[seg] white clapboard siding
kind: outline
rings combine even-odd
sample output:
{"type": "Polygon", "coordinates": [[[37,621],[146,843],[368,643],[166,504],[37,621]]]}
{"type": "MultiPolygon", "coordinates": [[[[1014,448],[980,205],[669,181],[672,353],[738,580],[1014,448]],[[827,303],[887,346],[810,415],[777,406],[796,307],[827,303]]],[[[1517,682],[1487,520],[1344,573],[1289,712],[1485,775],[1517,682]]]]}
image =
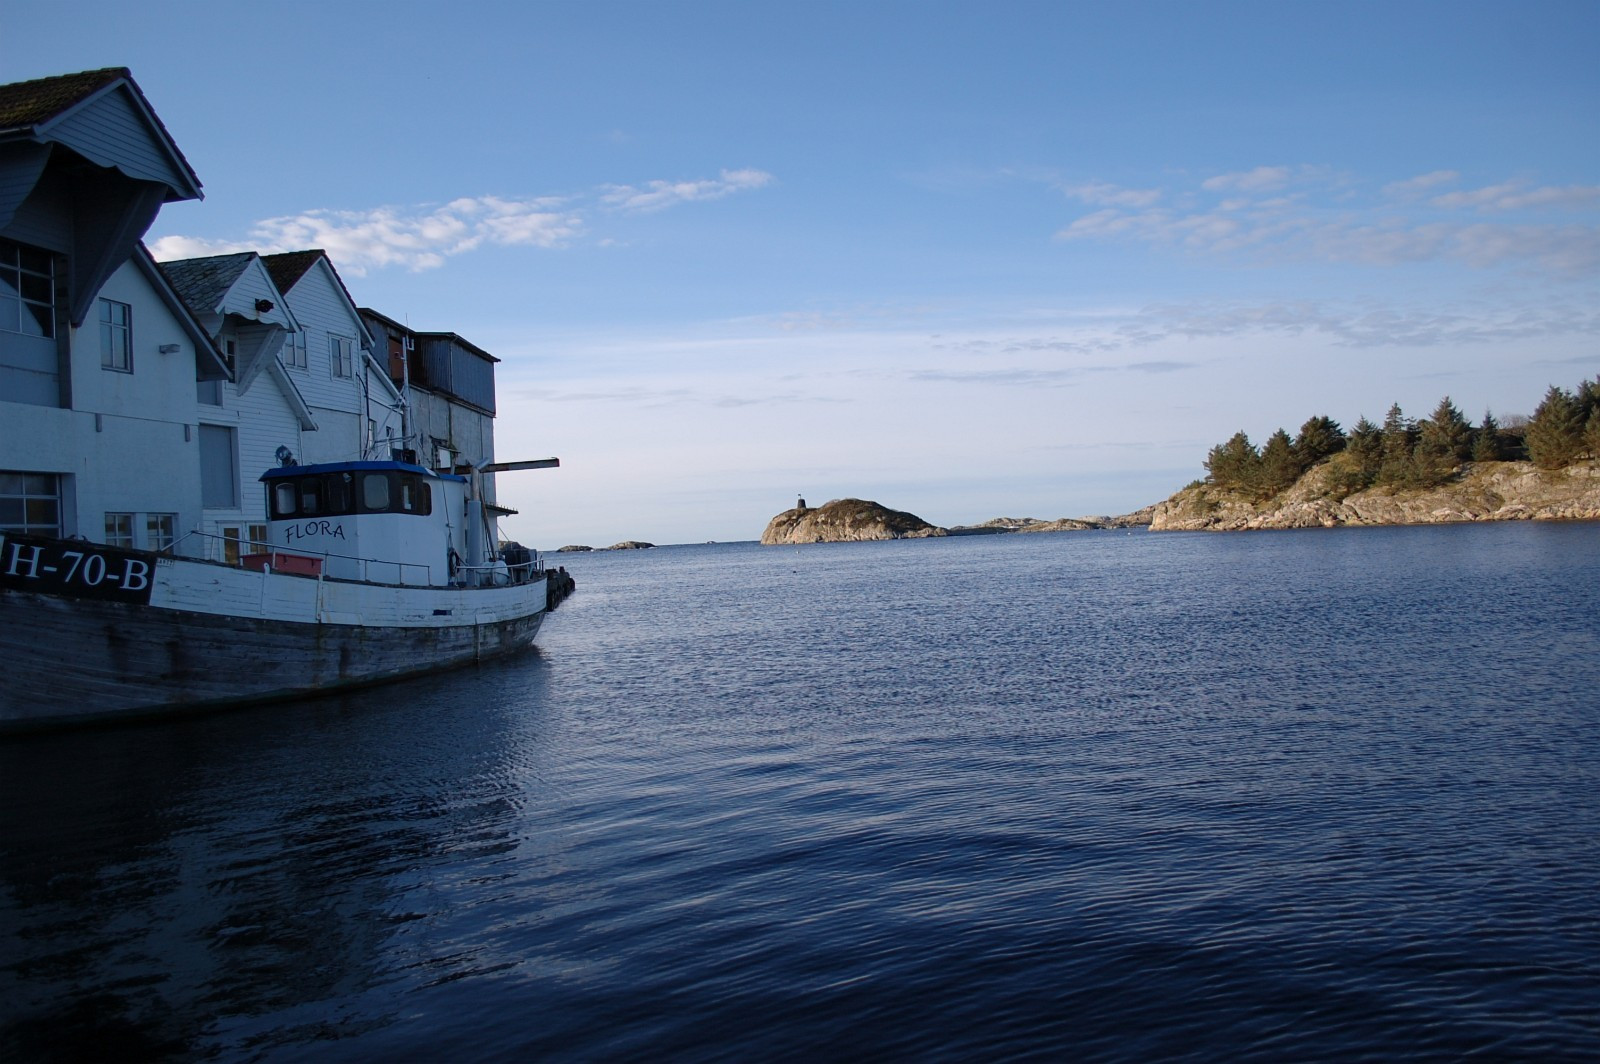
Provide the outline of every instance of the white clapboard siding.
{"type": "Polygon", "coordinates": [[[70,114],[51,128],[51,136],[102,167],[119,169],[130,177],[158,182],[174,189],[188,187],[190,178],[179,170],[162,140],[153,134],[150,122],[135,102],[129,89],[120,87],[70,114]]]}
{"type": "Polygon", "coordinates": [[[355,374],[360,373],[360,350],[363,327],[356,309],[345,295],[342,288],[320,260],[300,278],[286,295],[293,312],[307,334],[308,368],[295,372],[295,380],[310,406],[361,415],[364,407],[360,383],[355,374]],[[330,357],[330,338],[334,335],[346,337],[353,342],[352,377],[334,377],[330,357]]]}

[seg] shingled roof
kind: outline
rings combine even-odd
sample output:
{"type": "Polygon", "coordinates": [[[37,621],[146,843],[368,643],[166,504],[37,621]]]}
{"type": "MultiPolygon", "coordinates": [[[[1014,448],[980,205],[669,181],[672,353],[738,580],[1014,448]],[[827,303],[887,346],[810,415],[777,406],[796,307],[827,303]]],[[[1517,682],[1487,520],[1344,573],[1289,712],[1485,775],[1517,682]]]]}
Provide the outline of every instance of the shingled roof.
{"type": "Polygon", "coordinates": [[[197,314],[215,313],[228,289],[234,284],[255,254],[254,252],[241,252],[233,254],[178,260],[160,263],[161,270],[187,307],[197,314]]]}
{"type": "Polygon", "coordinates": [[[201,198],[201,181],[134,80],[128,68],[114,67],[0,85],[0,139],[51,140],[50,127],[58,120],[64,119],[78,106],[120,86],[126,90],[136,111],[142,113],[182,171],[176,180],[190,184],[188,189],[174,188],[168,199],[201,198]]]}
{"type": "Polygon", "coordinates": [[[96,92],[120,79],[132,80],[128,68],[105,68],[96,70],[0,85],[0,132],[31,128],[45,123],[96,92]]]}
{"type": "Polygon", "coordinates": [[[266,255],[261,258],[274,284],[280,292],[287,293],[315,264],[318,259],[326,255],[325,251],[317,249],[299,251],[266,255]]]}

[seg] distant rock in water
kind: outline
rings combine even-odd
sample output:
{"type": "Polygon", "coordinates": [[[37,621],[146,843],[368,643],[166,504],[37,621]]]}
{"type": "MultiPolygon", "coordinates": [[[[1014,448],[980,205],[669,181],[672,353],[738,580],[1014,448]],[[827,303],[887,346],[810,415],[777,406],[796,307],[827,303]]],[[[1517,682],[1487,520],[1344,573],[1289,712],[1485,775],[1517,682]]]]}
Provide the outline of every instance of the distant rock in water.
{"type": "Polygon", "coordinates": [[[850,498],[831,501],[818,508],[797,507],[773,517],[760,538],[763,545],[886,540],[912,538],[944,537],[948,532],[910,513],[892,510],[876,502],[850,498]]]}
{"type": "Polygon", "coordinates": [[[613,551],[622,550],[653,549],[655,545],[647,542],[630,540],[620,542],[604,549],[613,551]]]}
{"type": "Polygon", "coordinates": [[[584,552],[591,552],[595,548],[585,545],[566,545],[557,549],[557,552],[563,553],[584,552]]]}
{"type": "Polygon", "coordinates": [[[1294,486],[1274,497],[1260,502],[1204,482],[1189,486],[1157,506],[1150,526],[1153,531],[1274,529],[1358,525],[1396,525],[1511,520],[1600,519],[1600,461],[1581,462],[1558,470],[1541,470],[1526,462],[1481,462],[1464,464],[1445,484],[1427,488],[1374,487],[1351,494],[1342,489],[1342,454],[1309,469],[1294,486]]]}
{"type": "Polygon", "coordinates": [[[1031,518],[998,517],[977,525],[951,527],[947,533],[954,536],[1117,529],[1149,526],[1155,506],[1153,505],[1130,514],[1118,516],[1092,516],[1046,520],[1031,518]]]}

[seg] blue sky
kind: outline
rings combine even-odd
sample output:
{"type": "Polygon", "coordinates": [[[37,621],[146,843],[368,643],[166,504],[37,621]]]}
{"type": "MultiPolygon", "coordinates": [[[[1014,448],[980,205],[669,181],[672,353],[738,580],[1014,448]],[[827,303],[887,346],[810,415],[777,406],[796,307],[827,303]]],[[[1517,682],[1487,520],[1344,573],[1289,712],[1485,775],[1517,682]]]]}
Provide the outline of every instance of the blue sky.
{"type": "Polygon", "coordinates": [[[1242,428],[1258,442],[1313,415],[1380,419],[1392,401],[1421,417],[1446,393],[1472,418],[1531,412],[1546,389],[1600,374],[1600,3],[473,3],[76,3],[0,9],[0,77],[7,81],[105,66],[128,66],[205,184],[205,201],[166,208],[147,238],[161,257],[229,250],[328,248],[357,301],[423,329],[455,330],[499,356],[500,458],[562,457],[562,470],[501,477],[513,536],[536,546],[750,539],[795,498],[869,497],[940,523],[1125,512],[1164,497],[1201,474],[1206,449],[1242,428]]]}

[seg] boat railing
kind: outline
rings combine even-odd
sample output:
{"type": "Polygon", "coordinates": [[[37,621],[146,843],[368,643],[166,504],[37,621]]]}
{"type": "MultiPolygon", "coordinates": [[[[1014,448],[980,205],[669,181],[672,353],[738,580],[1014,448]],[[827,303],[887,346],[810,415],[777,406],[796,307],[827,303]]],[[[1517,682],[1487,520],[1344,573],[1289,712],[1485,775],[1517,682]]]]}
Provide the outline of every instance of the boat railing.
{"type": "Polygon", "coordinates": [[[174,550],[186,557],[198,556],[192,551],[178,551],[177,548],[192,537],[199,542],[198,557],[208,561],[261,571],[320,577],[332,575],[328,562],[353,563],[359,581],[410,586],[434,586],[433,567],[426,564],[365,558],[324,551],[311,551],[287,548],[256,539],[222,536],[194,529],[188,532],[174,544],[174,550]]]}
{"type": "Polygon", "coordinates": [[[481,566],[458,565],[453,572],[452,583],[459,586],[480,587],[509,586],[525,584],[544,577],[544,570],[541,561],[536,555],[531,561],[512,564],[503,561],[481,566]]]}
{"type": "MultiPolygon", "coordinates": [[[[170,549],[178,555],[262,571],[321,577],[331,575],[329,562],[353,563],[361,581],[408,586],[434,586],[434,567],[425,564],[372,559],[342,554],[291,549],[254,539],[218,535],[194,529],[184,534],[170,549]],[[199,551],[179,549],[190,539],[196,540],[199,551]]],[[[544,574],[543,559],[537,552],[531,552],[528,561],[509,564],[502,562],[477,566],[459,564],[452,568],[450,584],[462,587],[487,587],[521,585],[541,578],[544,574]]]]}

